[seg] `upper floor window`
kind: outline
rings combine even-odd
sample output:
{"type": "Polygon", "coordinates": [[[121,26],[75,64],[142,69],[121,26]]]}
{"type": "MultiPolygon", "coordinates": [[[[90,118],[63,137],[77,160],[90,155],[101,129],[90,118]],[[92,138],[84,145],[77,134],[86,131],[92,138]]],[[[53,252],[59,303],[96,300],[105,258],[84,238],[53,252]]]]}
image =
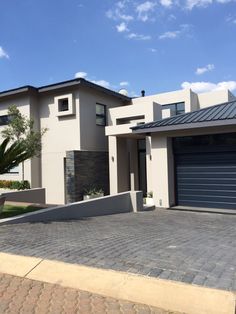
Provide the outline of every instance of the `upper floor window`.
{"type": "Polygon", "coordinates": [[[185,103],[183,102],[177,102],[179,103],[175,103],[164,105],[161,107],[164,109],[170,109],[171,116],[173,116],[185,113],[185,103]]]}
{"type": "Polygon", "coordinates": [[[7,125],[9,123],[10,119],[8,115],[2,115],[4,116],[0,116],[0,126],[7,125]]]}
{"type": "Polygon", "coordinates": [[[64,99],[59,99],[58,102],[58,111],[68,111],[69,107],[69,103],[68,98],[62,98],[64,99]]]}
{"type": "Polygon", "coordinates": [[[68,95],[63,95],[54,97],[54,101],[56,106],[56,112],[58,117],[70,115],[73,115],[75,112],[73,100],[73,95],[71,94],[66,94],[68,95]]]}
{"type": "Polygon", "coordinates": [[[105,126],[106,124],[106,106],[102,104],[97,103],[96,106],[96,125],[105,126]]]}

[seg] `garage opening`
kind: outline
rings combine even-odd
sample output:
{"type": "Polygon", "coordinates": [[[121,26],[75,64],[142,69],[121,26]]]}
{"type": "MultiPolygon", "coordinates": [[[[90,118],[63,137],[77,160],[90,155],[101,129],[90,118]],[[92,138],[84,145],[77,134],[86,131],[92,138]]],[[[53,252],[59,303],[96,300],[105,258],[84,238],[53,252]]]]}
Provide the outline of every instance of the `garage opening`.
{"type": "Polygon", "coordinates": [[[173,140],[173,145],[175,160],[176,205],[212,208],[236,209],[236,133],[228,133],[226,134],[219,134],[199,136],[180,137],[173,140]]]}

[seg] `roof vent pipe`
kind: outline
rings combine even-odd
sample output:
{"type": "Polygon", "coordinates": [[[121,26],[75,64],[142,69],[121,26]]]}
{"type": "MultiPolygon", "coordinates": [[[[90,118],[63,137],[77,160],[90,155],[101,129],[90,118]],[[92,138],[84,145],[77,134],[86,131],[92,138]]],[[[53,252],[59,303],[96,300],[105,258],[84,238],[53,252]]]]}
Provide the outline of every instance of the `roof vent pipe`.
{"type": "Polygon", "coordinates": [[[145,97],[145,90],[142,90],[141,93],[142,97],[145,97]]]}

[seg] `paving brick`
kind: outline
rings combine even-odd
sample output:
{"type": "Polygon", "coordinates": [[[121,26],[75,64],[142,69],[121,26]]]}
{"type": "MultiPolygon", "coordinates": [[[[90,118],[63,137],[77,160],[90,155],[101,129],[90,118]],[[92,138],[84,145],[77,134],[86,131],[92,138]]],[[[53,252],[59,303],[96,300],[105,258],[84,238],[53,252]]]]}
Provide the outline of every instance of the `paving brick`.
{"type": "Polygon", "coordinates": [[[1,295],[0,310],[0,314],[45,314],[50,314],[48,313],[58,314],[62,313],[67,314],[80,314],[84,313],[89,314],[104,314],[108,313],[115,314],[129,313],[140,314],[150,313],[157,314],[168,314],[170,312],[145,305],[132,303],[127,301],[119,300],[98,295],[75,289],[65,288],[55,284],[49,284],[27,279],[22,280],[22,278],[4,274],[0,274],[0,288],[3,281],[8,283],[8,286],[18,286],[18,290],[14,292],[13,296],[6,291],[1,295]]]}
{"type": "MultiPolygon", "coordinates": [[[[153,212],[139,213],[131,213],[90,218],[73,221],[10,225],[0,226],[0,251],[15,254],[33,256],[66,262],[141,274],[171,280],[176,280],[215,288],[235,290],[236,266],[236,248],[235,244],[236,232],[236,215],[223,215],[161,210],[157,210],[153,212]]],[[[3,282],[4,288],[7,284],[3,282]]],[[[2,290],[0,286],[0,295],[2,290]]]]}

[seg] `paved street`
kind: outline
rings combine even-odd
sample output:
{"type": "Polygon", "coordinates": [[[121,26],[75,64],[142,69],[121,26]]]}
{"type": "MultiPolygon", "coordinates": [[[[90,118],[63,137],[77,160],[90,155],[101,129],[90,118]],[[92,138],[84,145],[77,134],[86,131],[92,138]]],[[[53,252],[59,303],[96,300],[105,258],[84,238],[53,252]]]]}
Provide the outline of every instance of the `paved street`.
{"type": "Polygon", "coordinates": [[[140,304],[135,304],[130,302],[118,300],[74,289],[62,287],[58,285],[45,283],[28,279],[7,275],[0,274],[0,313],[3,314],[56,314],[72,314],[76,313],[81,314],[131,314],[170,314],[170,312],[140,304]]]}
{"type": "Polygon", "coordinates": [[[14,225],[5,225],[0,227],[0,251],[15,254],[38,257],[96,267],[106,268],[135,273],[166,279],[223,289],[236,290],[236,215],[227,215],[159,210],[159,211],[139,213],[137,214],[131,213],[82,219],[78,221],[43,223],[29,223],[14,225]]]}

